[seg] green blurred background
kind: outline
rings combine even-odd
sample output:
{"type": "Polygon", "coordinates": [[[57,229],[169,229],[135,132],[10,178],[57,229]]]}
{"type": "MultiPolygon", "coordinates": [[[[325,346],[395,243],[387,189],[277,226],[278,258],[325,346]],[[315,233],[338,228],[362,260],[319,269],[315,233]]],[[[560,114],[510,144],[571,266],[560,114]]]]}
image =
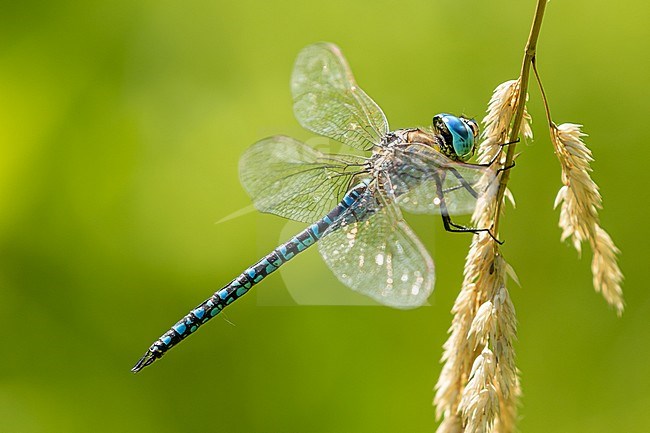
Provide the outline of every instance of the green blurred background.
{"type": "MultiPolygon", "coordinates": [[[[355,432],[431,432],[435,427],[432,397],[453,302],[458,292],[470,236],[446,234],[437,217],[409,218],[437,263],[437,284],[430,306],[409,312],[369,306],[292,306],[287,287],[301,286],[316,293],[344,292],[313,249],[277,274],[159,362],[136,376],[128,371],[152,341],[189,310],[302,225],[287,225],[281,218],[253,213],[216,225],[217,220],[251,203],[238,181],[237,160],[249,144],[276,132],[309,139],[293,118],[288,82],[294,58],[303,46],[323,39],[341,45],[361,86],[384,108],[393,128],[428,124],[433,114],[444,111],[482,116],[494,86],[517,75],[534,8],[534,1],[374,1],[282,2],[146,1],[120,0],[111,2],[2,2],[0,37],[0,317],[4,326],[0,359],[0,432],[9,432],[355,432]]],[[[650,432],[650,295],[648,291],[648,182],[647,178],[648,56],[650,6],[644,1],[620,2],[617,7],[585,0],[549,3],[539,45],[539,63],[556,122],[583,123],[596,159],[594,175],[604,197],[603,224],[620,248],[627,308],[620,320],[591,286],[589,251],[580,260],[573,249],[559,242],[558,213],[551,208],[560,183],[558,165],[550,145],[537,88],[531,87],[530,105],[536,141],[518,148],[522,153],[510,181],[518,209],[509,208],[503,224],[504,252],[523,284],[510,286],[519,321],[518,361],[523,387],[520,428],[526,432],[650,432]]]]}

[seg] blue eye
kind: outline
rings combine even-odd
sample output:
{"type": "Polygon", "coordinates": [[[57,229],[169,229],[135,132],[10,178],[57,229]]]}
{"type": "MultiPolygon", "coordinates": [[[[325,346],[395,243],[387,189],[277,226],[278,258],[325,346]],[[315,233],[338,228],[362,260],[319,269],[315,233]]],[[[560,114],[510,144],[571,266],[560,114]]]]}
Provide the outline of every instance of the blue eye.
{"type": "Polygon", "coordinates": [[[470,128],[468,124],[459,118],[453,115],[444,113],[440,115],[442,120],[450,133],[452,137],[452,146],[457,156],[462,159],[467,159],[473,153],[474,145],[474,131],[470,128]]]}

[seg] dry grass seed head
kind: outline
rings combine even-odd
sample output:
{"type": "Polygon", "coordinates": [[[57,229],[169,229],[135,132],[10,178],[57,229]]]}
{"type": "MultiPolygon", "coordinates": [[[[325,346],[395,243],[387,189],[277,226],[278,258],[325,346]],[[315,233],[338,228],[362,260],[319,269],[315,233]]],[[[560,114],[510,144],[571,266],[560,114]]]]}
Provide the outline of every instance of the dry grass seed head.
{"type": "MultiPolygon", "coordinates": [[[[489,102],[487,113],[483,120],[484,127],[482,135],[483,139],[478,148],[478,159],[480,163],[490,163],[502,149],[503,144],[509,142],[510,128],[519,96],[520,81],[516,80],[509,80],[496,87],[489,102]]],[[[484,176],[478,187],[488,191],[480,196],[472,218],[473,223],[480,227],[490,227],[496,208],[496,202],[492,199],[496,194],[499,185],[494,176],[497,169],[503,166],[506,157],[503,152],[499,161],[493,168],[492,174],[484,176]]],[[[531,118],[528,112],[524,109],[524,120],[521,125],[520,133],[527,139],[532,138],[532,130],[530,126],[531,118]]],[[[506,188],[503,195],[515,206],[515,201],[511,192],[506,188]]]]}
{"type": "Polygon", "coordinates": [[[558,126],[551,125],[551,136],[555,151],[561,165],[563,186],[559,191],[555,201],[555,207],[560,206],[559,226],[562,230],[561,240],[571,239],[574,248],[580,253],[582,243],[588,241],[593,252],[592,265],[593,283],[596,291],[601,293],[608,303],[616,308],[620,315],[624,308],[621,285],[623,277],[616,258],[620,252],[609,235],[600,225],[598,212],[602,207],[602,199],[598,187],[589,175],[592,171],[590,164],[593,160],[592,153],[581,138],[587,135],[581,131],[581,125],[566,123],[558,126]]]}
{"type": "MultiPolygon", "coordinates": [[[[498,247],[488,235],[484,233],[474,237],[465,264],[463,285],[452,310],[454,315],[449,338],[444,345],[443,368],[436,387],[435,403],[438,417],[445,416],[437,433],[462,432],[488,432],[498,428],[500,433],[512,432],[516,415],[516,400],[519,394],[519,381],[514,361],[513,341],[516,337],[515,314],[505,287],[505,276],[509,266],[498,253],[498,247]],[[504,419],[500,418],[499,413],[504,413],[504,419]]],[[[513,80],[499,85],[493,93],[484,122],[483,142],[479,146],[478,159],[483,163],[491,161],[502,149],[502,144],[507,141],[510,127],[519,94],[519,81],[513,80]]],[[[472,219],[477,227],[490,227],[496,207],[495,194],[489,192],[480,198],[472,219]]],[[[485,188],[498,186],[492,174],[484,177],[485,188]]],[[[521,126],[526,136],[530,138],[529,115],[521,126]]]]}

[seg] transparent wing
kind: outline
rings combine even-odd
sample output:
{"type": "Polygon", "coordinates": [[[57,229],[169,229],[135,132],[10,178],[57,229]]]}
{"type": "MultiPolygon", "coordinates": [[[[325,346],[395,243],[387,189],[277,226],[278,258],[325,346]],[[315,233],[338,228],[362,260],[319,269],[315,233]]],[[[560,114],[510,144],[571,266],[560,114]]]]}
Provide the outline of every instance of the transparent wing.
{"type": "Polygon", "coordinates": [[[435,275],[433,261],[422,244],[403,219],[398,207],[376,192],[372,183],[363,195],[341,215],[337,222],[328,229],[319,243],[319,251],[327,264],[340,281],[352,289],[370,297],[385,305],[398,308],[413,308],[424,304],[433,289],[435,275]]]}
{"type": "Polygon", "coordinates": [[[412,213],[441,214],[443,201],[449,215],[472,214],[479,196],[495,193],[497,184],[495,172],[492,168],[454,161],[427,145],[416,143],[397,150],[395,157],[399,164],[400,169],[390,174],[390,180],[393,185],[399,206],[406,211],[412,213]]]}
{"type": "Polygon", "coordinates": [[[350,155],[327,155],[288,136],[274,136],[262,140],[252,145],[241,157],[239,167],[241,183],[251,197],[256,208],[262,212],[271,213],[293,220],[310,223],[320,218],[337,205],[349,187],[354,177],[364,170],[365,159],[350,155]]]}
{"type": "Polygon", "coordinates": [[[298,55],[292,75],[291,86],[294,103],[294,112],[297,119],[302,126],[320,135],[328,137],[355,148],[369,151],[374,145],[379,143],[388,131],[388,123],[381,109],[356,83],[349,67],[339,48],[330,43],[319,43],[305,47],[298,55]]]}

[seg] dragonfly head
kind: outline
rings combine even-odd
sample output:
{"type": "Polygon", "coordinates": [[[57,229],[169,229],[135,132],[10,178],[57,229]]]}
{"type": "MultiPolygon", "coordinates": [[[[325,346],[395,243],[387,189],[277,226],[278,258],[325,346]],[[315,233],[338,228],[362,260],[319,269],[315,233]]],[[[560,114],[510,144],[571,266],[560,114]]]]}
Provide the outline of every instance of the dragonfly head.
{"type": "Polygon", "coordinates": [[[453,159],[464,161],[468,160],[474,153],[476,141],[479,133],[479,127],[476,121],[462,116],[458,117],[447,113],[441,113],[433,117],[433,124],[434,132],[441,135],[444,141],[441,151],[447,156],[453,159]]]}

